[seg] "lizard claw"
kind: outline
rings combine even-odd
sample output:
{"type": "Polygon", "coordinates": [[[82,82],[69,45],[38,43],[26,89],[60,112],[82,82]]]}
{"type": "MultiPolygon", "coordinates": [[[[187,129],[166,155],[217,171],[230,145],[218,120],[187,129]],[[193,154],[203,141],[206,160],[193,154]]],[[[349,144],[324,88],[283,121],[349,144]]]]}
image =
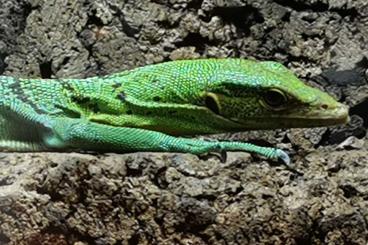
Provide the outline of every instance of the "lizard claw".
{"type": "Polygon", "coordinates": [[[220,153],[220,159],[222,163],[225,163],[227,160],[227,152],[225,150],[221,150],[220,153]]]}
{"type": "Polygon", "coordinates": [[[278,148],[276,152],[278,160],[281,160],[286,167],[290,170],[296,174],[300,176],[303,176],[303,173],[298,171],[292,166],[290,158],[287,153],[279,149],[278,148]]]}
{"type": "Polygon", "coordinates": [[[278,160],[281,160],[287,167],[291,168],[291,161],[289,155],[285,152],[283,150],[277,149],[276,152],[278,160]]]}

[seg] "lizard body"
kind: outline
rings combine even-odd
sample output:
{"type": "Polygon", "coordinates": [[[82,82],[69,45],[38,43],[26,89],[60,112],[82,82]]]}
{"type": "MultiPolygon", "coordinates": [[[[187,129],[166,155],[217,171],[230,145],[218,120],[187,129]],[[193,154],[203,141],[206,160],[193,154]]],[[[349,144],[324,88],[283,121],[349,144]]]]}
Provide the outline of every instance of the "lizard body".
{"type": "Polygon", "coordinates": [[[176,61],[147,66],[103,77],[95,77],[83,79],[20,79],[0,75],[0,149],[11,151],[44,151],[87,150],[121,152],[140,151],[161,151],[184,152],[198,154],[214,151],[246,151],[253,152],[272,158],[282,158],[285,163],[289,161],[286,153],[278,149],[263,147],[241,142],[217,142],[179,137],[192,135],[242,131],[254,129],[265,129],[326,126],[344,123],[348,121],[348,108],[323,92],[306,85],[294,76],[292,72],[279,63],[270,61],[260,62],[241,59],[204,59],[198,60],[176,61]]]}

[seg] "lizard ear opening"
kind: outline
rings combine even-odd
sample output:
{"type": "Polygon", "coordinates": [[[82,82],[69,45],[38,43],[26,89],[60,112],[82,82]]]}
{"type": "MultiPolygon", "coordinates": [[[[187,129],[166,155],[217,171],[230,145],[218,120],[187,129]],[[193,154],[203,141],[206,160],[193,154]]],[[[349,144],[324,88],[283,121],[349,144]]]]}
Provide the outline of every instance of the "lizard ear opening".
{"type": "Polygon", "coordinates": [[[218,115],[220,114],[220,108],[217,95],[213,93],[207,93],[205,99],[205,106],[214,113],[218,115]]]}

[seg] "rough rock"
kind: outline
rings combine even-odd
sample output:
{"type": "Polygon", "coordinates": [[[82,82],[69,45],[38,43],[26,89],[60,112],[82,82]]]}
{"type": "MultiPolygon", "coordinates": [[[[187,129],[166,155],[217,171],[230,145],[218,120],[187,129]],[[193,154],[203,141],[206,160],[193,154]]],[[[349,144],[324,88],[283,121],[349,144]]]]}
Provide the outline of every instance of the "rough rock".
{"type": "Polygon", "coordinates": [[[34,0],[0,0],[0,73],[20,77],[39,77],[48,78],[71,77],[79,78],[105,74],[163,61],[204,57],[238,57],[281,61],[308,83],[327,91],[350,106],[351,122],[345,126],[328,128],[261,131],[213,136],[218,139],[243,140],[280,147],[290,152],[294,163],[294,170],[246,153],[228,153],[227,161],[222,163],[217,155],[199,156],[169,153],[94,154],[66,153],[0,153],[0,244],[257,244],[366,244],[368,237],[368,171],[368,150],[367,137],[368,115],[368,3],[364,0],[287,0],[140,0],[112,1],[34,0]]]}

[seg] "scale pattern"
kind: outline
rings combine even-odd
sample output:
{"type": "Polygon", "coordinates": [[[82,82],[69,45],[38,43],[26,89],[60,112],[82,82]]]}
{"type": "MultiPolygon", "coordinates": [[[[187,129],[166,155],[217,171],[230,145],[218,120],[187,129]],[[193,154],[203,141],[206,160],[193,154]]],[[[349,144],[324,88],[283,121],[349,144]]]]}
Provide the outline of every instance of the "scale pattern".
{"type": "Polygon", "coordinates": [[[348,118],[347,108],[322,91],[309,87],[294,76],[292,72],[279,63],[270,61],[260,62],[241,59],[201,59],[169,62],[155,65],[151,65],[102,77],[95,77],[84,79],[23,79],[0,76],[0,149],[12,151],[32,151],[47,150],[51,151],[86,150],[123,152],[132,151],[173,151],[200,154],[212,151],[250,151],[272,158],[280,158],[287,162],[288,157],[283,151],[240,142],[217,142],[178,137],[201,134],[241,131],[253,129],[270,129],[274,128],[328,126],[346,122],[348,118]]]}

